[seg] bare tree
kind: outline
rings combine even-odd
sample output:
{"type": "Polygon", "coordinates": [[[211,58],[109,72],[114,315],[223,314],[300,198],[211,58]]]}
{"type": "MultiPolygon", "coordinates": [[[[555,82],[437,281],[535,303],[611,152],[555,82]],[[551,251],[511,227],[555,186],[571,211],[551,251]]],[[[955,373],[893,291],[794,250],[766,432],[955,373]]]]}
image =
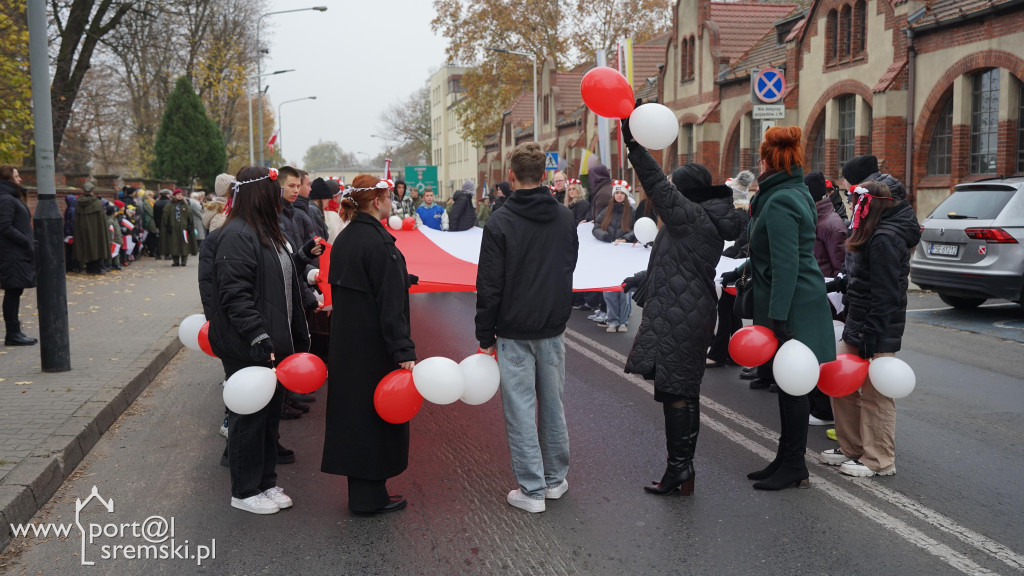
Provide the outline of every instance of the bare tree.
{"type": "Polygon", "coordinates": [[[392,104],[381,114],[380,119],[384,124],[386,133],[390,138],[401,142],[400,146],[393,151],[397,156],[400,150],[404,159],[421,158],[429,158],[431,149],[431,130],[429,88],[429,84],[425,84],[402,101],[392,104]]]}

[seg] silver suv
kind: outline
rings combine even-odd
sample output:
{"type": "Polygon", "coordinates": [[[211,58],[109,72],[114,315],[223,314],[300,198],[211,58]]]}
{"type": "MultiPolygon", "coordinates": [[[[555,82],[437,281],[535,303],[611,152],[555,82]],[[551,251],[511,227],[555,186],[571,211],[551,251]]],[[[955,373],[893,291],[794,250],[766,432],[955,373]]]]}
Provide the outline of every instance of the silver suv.
{"type": "Polygon", "coordinates": [[[953,194],[941,203],[923,222],[921,240],[912,256],[910,280],[922,288],[937,292],[944,302],[957,308],[974,308],[991,298],[1005,299],[1024,304],[1024,185],[1024,178],[1000,178],[957,185],[953,194]]]}

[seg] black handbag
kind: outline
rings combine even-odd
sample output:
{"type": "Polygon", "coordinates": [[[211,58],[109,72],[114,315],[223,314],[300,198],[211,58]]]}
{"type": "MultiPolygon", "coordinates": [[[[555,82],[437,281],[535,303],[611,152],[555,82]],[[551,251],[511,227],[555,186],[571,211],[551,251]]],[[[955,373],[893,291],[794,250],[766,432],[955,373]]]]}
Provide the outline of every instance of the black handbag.
{"type": "Polygon", "coordinates": [[[752,284],[752,279],[749,274],[749,268],[752,264],[748,261],[744,268],[741,278],[735,283],[736,293],[733,312],[738,317],[744,319],[753,319],[754,307],[752,284]]]}

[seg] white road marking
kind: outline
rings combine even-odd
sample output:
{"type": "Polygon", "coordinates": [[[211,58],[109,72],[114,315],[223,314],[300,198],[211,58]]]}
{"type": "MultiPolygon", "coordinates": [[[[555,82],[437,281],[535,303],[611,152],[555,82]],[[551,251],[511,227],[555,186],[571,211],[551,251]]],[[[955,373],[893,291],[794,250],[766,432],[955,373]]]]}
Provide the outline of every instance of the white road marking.
{"type": "MultiPolygon", "coordinates": [[[[994,574],[960,553],[933,539],[906,523],[885,513],[826,478],[812,473],[811,478],[817,486],[822,487],[824,493],[846,504],[871,520],[895,532],[909,542],[920,547],[965,574],[994,574]]],[[[1024,570],[1024,557],[1009,548],[959,524],[947,517],[871,480],[855,478],[848,478],[853,483],[932,526],[955,537],[976,549],[1001,561],[1018,570],[1024,570]]],[[[568,346],[652,395],[654,391],[653,385],[638,375],[623,372],[626,359],[624,355],[574,330],[567,329],[565,342],[568,346]],[[620,362],[615,364],[609,358],[620,362]]],[[[777,433],[719,403],[702,396],[702,404],[738,425],[773,443],[777,441],[777,433]]],[[[701,421],[724,436],[769,461],[775,457],[774,453],[726,425],[704,414],[701,421]]],[[[807,456],[816,461],[818,455],[808,451],[807,456]]]]}
{"type": "MultiPolygon", "coordinates": [[[[952,310],[955,308],[948,306],[944,307],[917,309],[907,308],[906,313],[917,312],[930,312],[952,310]]],[[[977,307],[980,308],[987,308],[1010,307],[1016,307],[1016,305],[1010,302],[999,302],[1001,303],[983,304],[977,307]]]]}

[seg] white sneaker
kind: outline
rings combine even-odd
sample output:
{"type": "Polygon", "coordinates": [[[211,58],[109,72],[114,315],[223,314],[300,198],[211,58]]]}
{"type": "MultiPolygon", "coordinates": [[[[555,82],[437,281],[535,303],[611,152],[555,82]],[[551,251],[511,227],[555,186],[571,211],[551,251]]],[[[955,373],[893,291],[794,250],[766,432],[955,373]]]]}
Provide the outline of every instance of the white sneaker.
{"type": "Polygon", "coordinates": [[[232,507],[257,514],[273,514],[279,512],[280,508],[277,504],[262,493],[243,499],[232,497],[231,502],[232,507]]]}
{"type": "Polygon", "coordinates": [[[544,512],[546,508],[545,501],[541,499],[534,499],[529,497],[522,493],[518,488],[509,492],[507,498],[507,502],[513,506],[531,513],[537,513],[544,512]]]}
{"type": "Polygon", "coordinates": [[[819,458],[821,462],[831,466],[839,466],[850,460],[850,459],[841,452],[840,448],[835,448],[821,452],[819,458]]]}
{"type": "Polygon", "coordinates": [[[606,332],[611,333],[617,332],[618,328],[619,325],[617,324],[612,323],[608,323],[606,330],[606,332]]]}
{"type": "Polygon", "coordinates": [[[228,426],[227,417],[225,417],[219,429],[219,434],[228,439],[229,430],[228,426]]]}
{"type": "Polygon", "coordinates": [[[599,311],[595,311],[595,312],[587,317],[588,320],[595,321],[600,321],[604,319],[605,318],[605,314],[604,314],[599,311]]]}
{"type": "Polygon", "coordinates": [[[848,460],[840,465],[840,472],[846,475],[857,477],[873,477],[876,473],[858,460],[848,460]]]}
{"type": "Polygon", "coordinates": [[[263,495],[272,500],[281,510],[293,507],[293,502],[291,498],[284,493],[282,488],[276,486],[263,492],[263,495]]]}
{"type": "Polygon", "coordinates": [[[816,426],[833,425],[835,420],[825,420],[817,418],[813,415],[809,415],[808,424],[811,426],[816,426]]]}
{"type": "Polygon", "coordinates": [[[622,324],[618,326],[618,332],[628,332],[628,325],[624,324],[622,324]]]}
{"type": "Polygon", "coordinates": [[[545,498],[555,500],[561,498],[561,496],[565,494],[569,487],[567,480],[563,479],[561,483],[555,486],[547,486],[545,489],[545,498]]]}

